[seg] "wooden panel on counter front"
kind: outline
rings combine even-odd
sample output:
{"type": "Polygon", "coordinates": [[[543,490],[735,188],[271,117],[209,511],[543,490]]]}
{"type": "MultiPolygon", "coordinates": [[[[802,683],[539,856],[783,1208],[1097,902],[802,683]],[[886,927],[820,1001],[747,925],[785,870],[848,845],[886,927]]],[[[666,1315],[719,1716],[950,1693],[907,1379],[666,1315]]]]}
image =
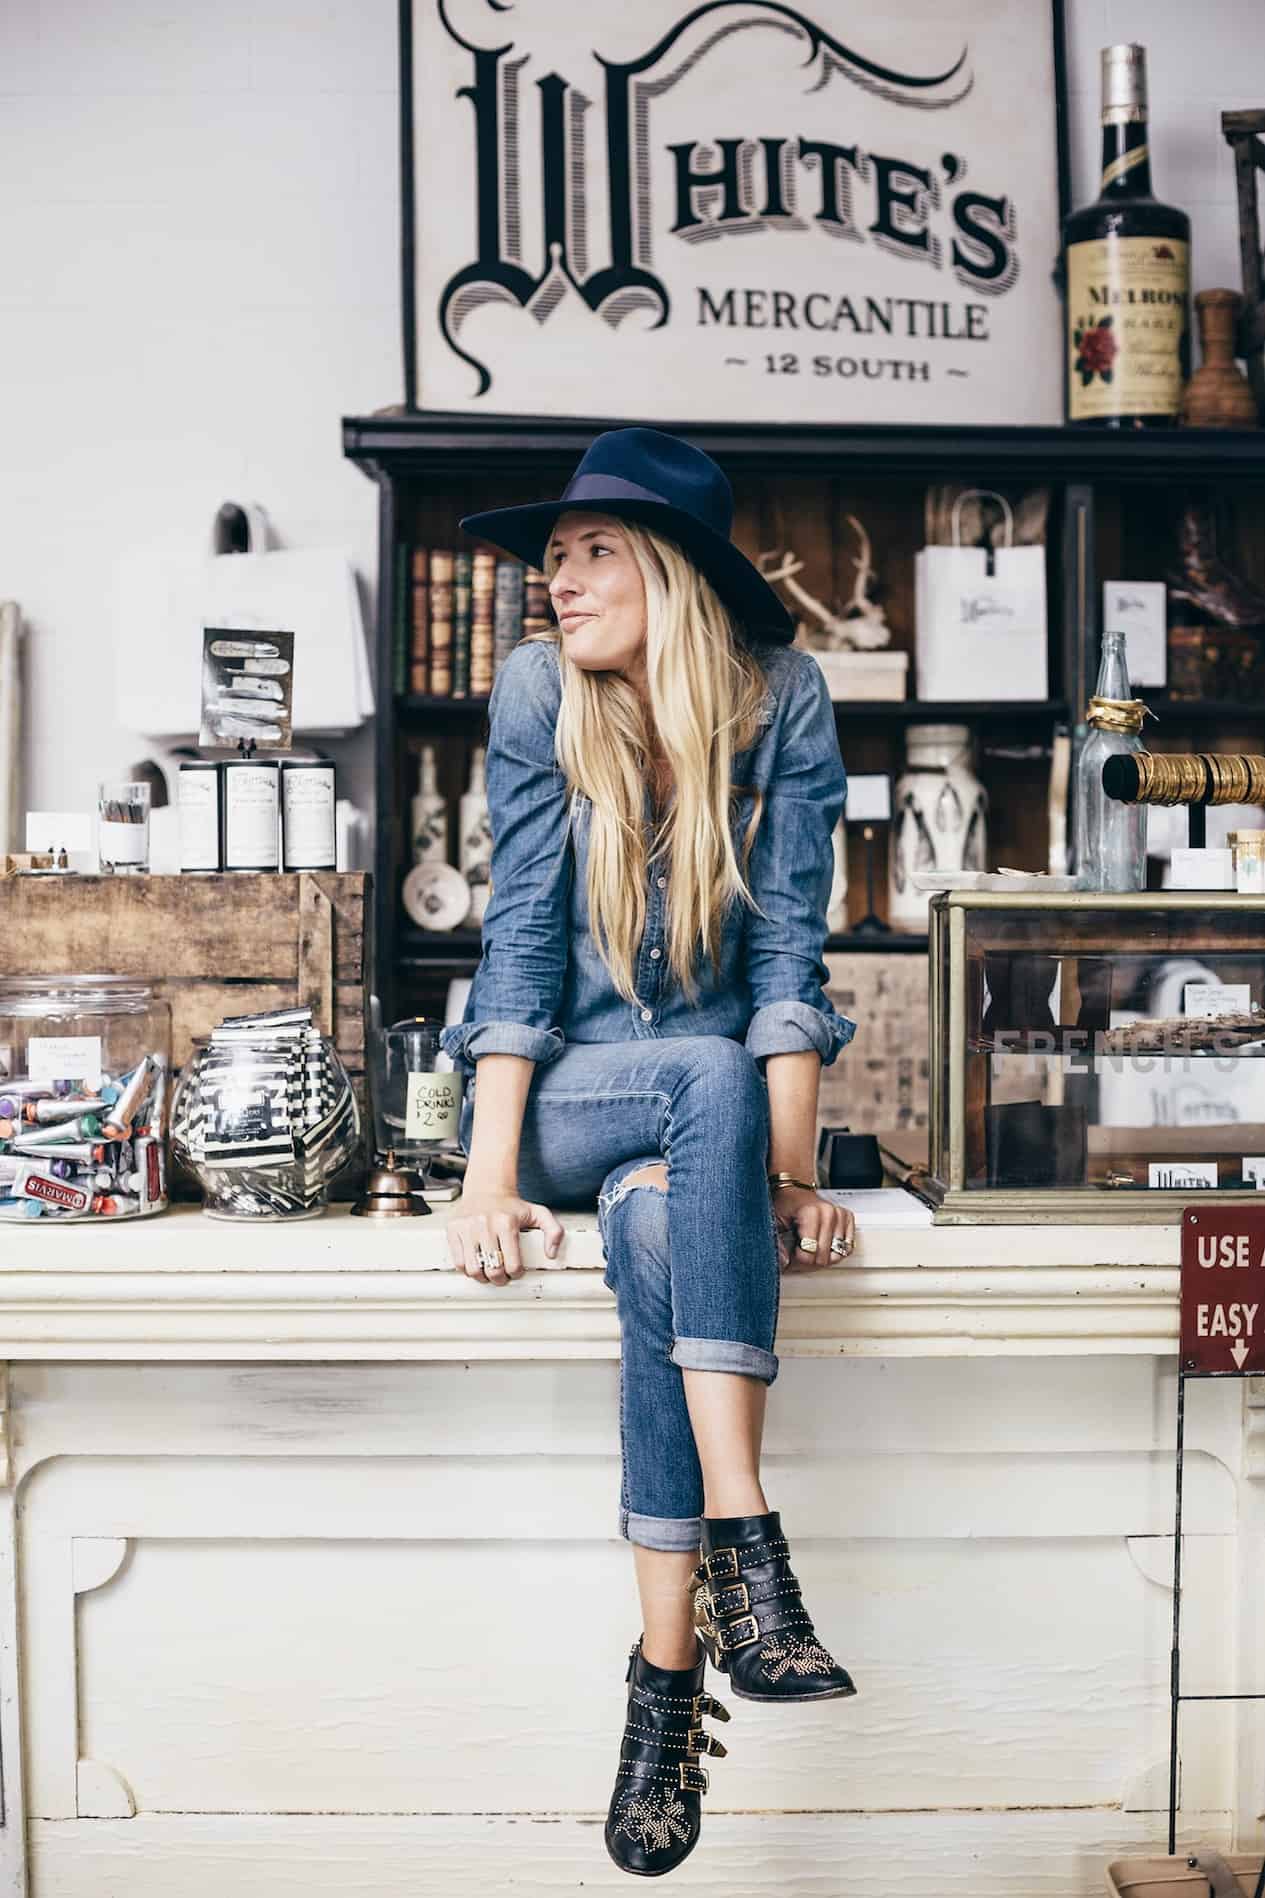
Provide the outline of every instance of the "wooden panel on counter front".
{"type": "Polygon", "coordinates": [[[150,984],[172,1007],[174,1064],[186,1061],[193,1037],[207,1034],[224,1016],[309,1003],[320,1028],[331,1035],[348,1071],[357,1079],[364,1071],[364,1008],[368,875],[361,873],[302,872],[293,874],[13,877],[0,881],[0,976],[98,974],[133,976],[150,984]]]}

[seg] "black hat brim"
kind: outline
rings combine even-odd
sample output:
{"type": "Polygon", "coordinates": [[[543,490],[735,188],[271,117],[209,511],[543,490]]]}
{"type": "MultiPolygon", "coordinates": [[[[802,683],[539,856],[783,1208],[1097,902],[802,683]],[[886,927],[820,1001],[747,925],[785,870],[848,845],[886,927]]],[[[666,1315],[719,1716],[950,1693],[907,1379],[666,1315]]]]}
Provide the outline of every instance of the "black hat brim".
{"type": "Polygon", "coordinates": [[[647,526],[678,545],[706,577],[748,638],[789,645],[795,636],[795,627],[782,600],[746,556],[730,541],[684,511],[666,503],[588,494],[583,498],[502,508],[468,516],[459,523],[464,531],[543,571],[545,554],[553,528],[562,515],[575,512],[605,514],[647,526]]]}

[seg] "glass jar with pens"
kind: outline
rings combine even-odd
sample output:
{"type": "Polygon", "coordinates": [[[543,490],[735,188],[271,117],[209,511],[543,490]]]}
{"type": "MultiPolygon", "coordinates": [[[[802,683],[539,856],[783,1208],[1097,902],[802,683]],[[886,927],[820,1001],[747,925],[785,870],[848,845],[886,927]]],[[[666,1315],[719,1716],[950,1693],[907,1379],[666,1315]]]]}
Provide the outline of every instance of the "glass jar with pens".
{"type": "Polygon", "coordinates": [[[98,816],[98,849],[100,869],[102,874],[144,874],[149,867],[149,827],[151,788],[147,781],[106,780],[99,783],[98,816]]]}

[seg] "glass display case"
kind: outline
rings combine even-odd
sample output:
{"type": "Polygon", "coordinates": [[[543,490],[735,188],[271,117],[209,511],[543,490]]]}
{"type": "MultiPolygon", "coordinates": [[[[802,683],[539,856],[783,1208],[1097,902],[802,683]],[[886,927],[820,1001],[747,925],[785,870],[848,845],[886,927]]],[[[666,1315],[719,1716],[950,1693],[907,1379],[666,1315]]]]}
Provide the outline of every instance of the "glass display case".
{"type": "Polygon", "coordinates": [[[929,1194],[939,1223],[1174,1222],[1195,1193],[1210,1192],[1223,1201],[1265,1191],[1265,899],[1195,890],[1123,895],[952,891],[936,894],[930,905],[932,1088],[929,1194]]]}

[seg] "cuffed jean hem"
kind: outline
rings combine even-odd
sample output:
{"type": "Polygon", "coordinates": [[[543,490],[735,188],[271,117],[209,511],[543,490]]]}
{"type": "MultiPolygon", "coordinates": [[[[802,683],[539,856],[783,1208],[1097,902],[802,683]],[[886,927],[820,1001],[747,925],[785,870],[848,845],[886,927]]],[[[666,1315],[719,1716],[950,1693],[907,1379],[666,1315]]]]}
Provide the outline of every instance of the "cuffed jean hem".
{"type": "Polygon", "coordinates": [[[681,1519],[654,1517],[620,1509],[620,1535],[632,1543],[655,1550],[678,1553],[698,1551],[701,1541],[701,1519],[697,1517],[681,1519]]]}
{"type": "Polygon", "coordinates": [[[776,1355],[759,1347],[739,1341],[701,1338],[678,1338],[670,1349],[670,1360],[680,1368],[737,1373],[756,1377],[769,1385],[775,1380],[779,1367],[776,1355]]]}

